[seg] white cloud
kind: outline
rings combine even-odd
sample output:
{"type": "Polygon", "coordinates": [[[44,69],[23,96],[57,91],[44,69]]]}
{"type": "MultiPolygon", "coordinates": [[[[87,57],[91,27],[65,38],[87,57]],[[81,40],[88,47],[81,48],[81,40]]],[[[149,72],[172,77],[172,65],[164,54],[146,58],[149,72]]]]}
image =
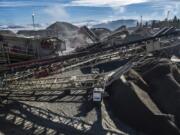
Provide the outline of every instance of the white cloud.
{"type": "Polygon", "coordinates": [[[0,1],[0,7],[21,7],[30,6],[33,4],[30,2],[26,2],[26,3],[21,1],[17,2],[8,2],[0,1]]]}
{"type": "Polygon", "coordinates": [[[47,15],[51,17],[50,20],[53,21],[64,21],[68,19],[69,18],[69,14],[66,12],[65,8],[61,5],[53,5],[51,6],[50,6],[44,9],[44,11],[47,15]]]}
{"type": "MultiPolygon", "coordinates": [[[[74,18],[73,14],[70,10],[67,14],[66,7],[67,5],[70,9],[71,6],[79,6],[98,7],[110,7],[112,11],[112,13],[110,10],[111,16],[110,14],[104,15],[98,15],[94,14],[94,18],[90,18],[93,19],[100,20],[100,21],[104,20],[109,21],[119,19],[130,19],[130,18],[139,20],[141,15],[143,15],[144,20],[155,19],[164,19],[167,15],[168,9],[170,12],[170,16],[168,17],[173,19],[174,15],[180,17],[180,0],[72,0],[65,2],[61,0],[48,1],[42,0],[19,0],[15,2],[16,1],[8,0],[0,0],[0,8],[3,7],[30,7],[34,6],[38,7],[39,6],[44,7],[39,9],[39,15],[47,15],[47,18],[51,21],[66,21],[70,20],[70,15],[72,16],[71,20],[76,20],[79,18],[74,18]],[[141,6],[143,6],[147,7],[147,12],[145,9],[144,11],[137,9],[136,11],[136,8],[141,8],[141,6]],[[127,6],[132,4],[140,4],[138,5],[140,6],[134,5],[134,9],[133,6],[127,6]]],[[[88,18],[88,16],[85,16],[80,14],[79,17],[83,18],[88,18]]],[[[82,12],[83,12],[87,11],[83,8],[82,12]]],[[[8,21],[12,22],[12,21],[8,19],[8,21]]],[[[100,9],[97,10],[101,10],[101,8],[100,9]]]]}
{"type": "Polygon", "coordinates": [[[180,17],[180,1],[178,0],[163,0],[165,1],[161,0],[156,0],[152,3],[152,7],[151,8],[155,9],[153,10],[161,11],[161,18],[164,19],[168,16],[167,15],[168,11],[170,11],[169,17],[170,19],[174,17],[175,15],[179,17],[180,17]]]}
{"type": "Polygon", "coordinates": [[[116,7],[129,5],[133,4],[137,4],[147,2],[150,0],[75,0],[71,2],[70,5],[75,6],[87,6],[102,7],[100,6],[105,7],[103,6],[112,7],[116,7]]]}
{"type": "Polygon", "coordinates": [[[175,16],[175,15],[178,16],[180,15],[180,3],[173,3],[166,5],[164,8],[164,13],[167,17],[167,12],[170,11],[170,16],[169,17],[171,18],[175,16]]]}
{"type": "Polygon", "coordinates": [[[122,14],[126,12],[126,6],[123,6],[119,7],[113,7],[114,12],[119,15],[120,14],[122,14]]]}

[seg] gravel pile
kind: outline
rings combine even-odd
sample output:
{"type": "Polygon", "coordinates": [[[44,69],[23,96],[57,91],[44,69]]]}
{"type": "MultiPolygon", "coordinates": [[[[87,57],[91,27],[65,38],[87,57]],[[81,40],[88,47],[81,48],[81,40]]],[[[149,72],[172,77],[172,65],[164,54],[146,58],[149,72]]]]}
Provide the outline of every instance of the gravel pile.
{"type": "Polygon", "coordinates": [[[179,126],[180,128],[180,85],[179,81],[180,77],[179,70],[176,65],[170,62],[170,60],[166,59],[149,58],[135,68],[119,78],[119,79],[112,83],[112,85],[107,88],[107,90],[110,96],[107,102],[111,108],[114,114],[119,120],[123,122],[137,131],[142,132],[148,134],[179,135],[180,133],[179,126]]]}
{"type": "MultiPolygon", "coordinates": [[[[26,93],[18,91],[12,92],[1,91],[0,94],[0,134],[12,135],[47,134],[55,135],[60,134],[70,135],[79,134],[96,134],[101,135],[108,134],[123,135],[127,134],[134,135],[180,135],[180,72],[178,67],[169,60],[167,59],[147,58],[141,63],[122,76],[120,76],[118,80],[114,81],[106,90],[109,96],[103,100],[101,106],[98,106],[91,101],[91,93],[87,91],[76,91],[69,93],[58,91],[49,91],[35,92],[31,91],[26,93]]],[[[78,75],[83,73],[79,70],[74,70],[66,73],[54,75],[58,77],[78,75]]]]}

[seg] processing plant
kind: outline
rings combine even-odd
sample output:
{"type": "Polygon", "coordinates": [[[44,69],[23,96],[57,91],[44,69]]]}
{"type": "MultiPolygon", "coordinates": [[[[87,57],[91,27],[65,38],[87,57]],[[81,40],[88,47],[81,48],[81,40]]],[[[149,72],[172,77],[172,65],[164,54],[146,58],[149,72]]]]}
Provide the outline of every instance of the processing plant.
{"type": "Polygon", "coordinates": [[[1,59],[0,72],[0,98],[1,102],[0,111],[0,125],[5,123],[4,132],[19,134],[123,134],[140,134],[145,135],[147,134],[180,135],[180,104],[179,100],[180,84],[179,58],[180,54],[180,30],[174,27],[166,27],[155,29],[148,27],[139,26],[132,29],[123,26],[114,31],[101,28],[95,28],[91,29],[85,26],[79,28],[73,27],[73,34],[77,34],[72,41],[72,36],[68,37],[64,40],[59,34],[50,34],[46,37],[39,35],[43,30],[34,32],[30,31],[22,31],[18,34],[13,36],[5,35],[0,35],[0,55],[1,59]],[[78,44],[74,41],[79,41],[82,36],[84,40],[83,44],[67,52],[67,40],[71,38],[71,45],[78,44]]]}

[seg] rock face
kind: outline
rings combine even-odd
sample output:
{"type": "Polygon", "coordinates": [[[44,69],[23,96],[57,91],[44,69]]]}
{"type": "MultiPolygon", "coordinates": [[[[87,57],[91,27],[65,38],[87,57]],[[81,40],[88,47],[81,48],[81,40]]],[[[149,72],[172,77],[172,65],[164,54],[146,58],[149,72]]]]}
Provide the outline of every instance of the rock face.
{"type": "Polygon", "coordinates": [[[139,66],[124,75],[125,81],[122,77],[114,82],[106,89],[110,96],[108,100],[114,114],[119,120],[132,127],[146,134],[151,134],[156,135],[160,134],[167,135],[173,134],[174,135],[179,135],[180,131],[178,127],[180,126],[180,87],[179,82],[180,76],[178,68],[174,65],[168,60],[164,59],[160,60],[154,59],[154,61],[152,60],[146,61],[139,66]],[[141,71],[139,73],[134,70],[141,71]]]}

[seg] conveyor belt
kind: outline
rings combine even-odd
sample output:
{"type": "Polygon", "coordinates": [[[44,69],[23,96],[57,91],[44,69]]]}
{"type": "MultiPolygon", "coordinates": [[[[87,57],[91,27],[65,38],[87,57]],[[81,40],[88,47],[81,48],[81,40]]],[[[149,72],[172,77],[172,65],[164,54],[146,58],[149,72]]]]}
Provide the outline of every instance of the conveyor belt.
{"type": "Polygon", "coordinates": [[[100,85],[104,77],[102,77],[106,74],[97,75],[93,74],[88,74],[90,75],[78,76],[74,76],[59,78],[59,77],[43,79],[26,79],[18,81],[4,80],[4,86],[0,89],[2,90],[13,91],[20,90],[24,91],[27,90],[27,91],[36,90],[40,91],[43,90],[63,90],[84,90],[91,89],[100,85]]]}
{"type": "Polygon", "coordinates": [[[167,37],[165,36],[180,34],[180,32],[178,31],[172,31],[174,32],[159,35],[154,37],[149,37],[133,41],[132,41],[125,43],[113,45],[109,46],[110,47],[103,48],[104,45],[100,43],[101,44],[96,44],[91,48],[85,48],[87,49],[82,52],[79,52],[68,55],[55,57],[53,58],[49,58],[34,60],[23,62],[18,63],[14,64],[4,65],[7,69],[7,70],[12,68],[16,69],[28,67],[28,68],[38,66],[46,65],[57,62],[60,62],[76,58],[80,58],[80,57],[92,55],[98,53],[108,53],[108,51],[124,47],[127,47],[136,44],[143,45],[140,43],[146,42],[148,41],[158,39],[156,38],[167,37]]]}

